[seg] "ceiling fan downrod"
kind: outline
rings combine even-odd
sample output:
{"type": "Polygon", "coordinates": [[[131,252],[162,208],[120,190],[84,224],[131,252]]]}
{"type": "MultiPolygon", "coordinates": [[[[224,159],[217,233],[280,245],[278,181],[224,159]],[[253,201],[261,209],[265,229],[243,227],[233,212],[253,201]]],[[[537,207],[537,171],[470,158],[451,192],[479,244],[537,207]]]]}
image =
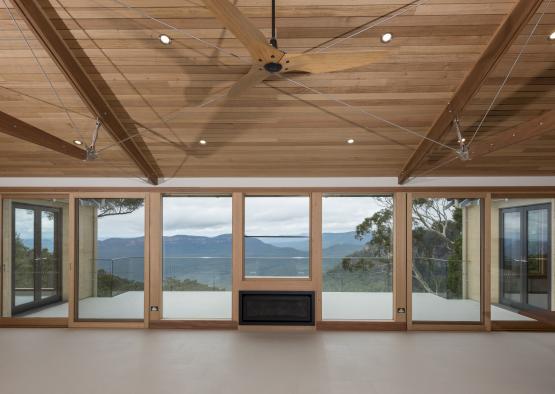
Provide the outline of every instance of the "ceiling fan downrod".
{"type": "Polygon", "coordinates": [[[276,26],[276,15],[275,6],[276,8],[275,0],[272,0],[272,36],[270,40],[270,44],[275,48],[277,49],[278,47],[277,41],[276,26]]]}

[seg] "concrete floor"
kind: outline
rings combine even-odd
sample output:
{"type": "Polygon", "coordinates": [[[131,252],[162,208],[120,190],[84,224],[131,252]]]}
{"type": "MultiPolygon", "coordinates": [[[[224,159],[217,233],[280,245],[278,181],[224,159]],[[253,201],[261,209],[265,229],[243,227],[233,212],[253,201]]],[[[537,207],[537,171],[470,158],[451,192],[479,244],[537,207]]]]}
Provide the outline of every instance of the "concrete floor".
{"type": "MultiPolygon", "coordinates": [[[[393,316],[393,297],[391,293],[335,292],[323,292],[323,320],[391,320],[393,316]]],[[[231,319],[231,292],[193,291],[164,291],[163,296],[163,315],[165,319],[231,319]]],[[[413,298],[413,317],[415,321],[480,321],[480,307],[478,302],[473,300],[448,300],[433,294],[423,293],[414,293],[413,298]]],[[[79,304],[79,316],[84,319],[90,318],[119,319],[143,319],[143,292],[131,291],[114,297],[96,298],[92,297],[81,300],[79,304]]],[[[67,317],[67,304],[64,303],[27,314],[26,317],[67,317]]],[[[517,313],[492,305],[492,320],[533,320],[517,313]]]]}
{"type": "Polygon", "coordinates": [[[241,331],[131,330],[44,329],[0,329],[0,392],[8,394],[128,394],[173,394],[178,393],[205,394],[261,394],[325,394],[329,393],[402,394],[466,394],[470,393],[505,394],[553,394],[555,386],[555,333],[421,333],[353,332],[251,332],[241,331]]]}

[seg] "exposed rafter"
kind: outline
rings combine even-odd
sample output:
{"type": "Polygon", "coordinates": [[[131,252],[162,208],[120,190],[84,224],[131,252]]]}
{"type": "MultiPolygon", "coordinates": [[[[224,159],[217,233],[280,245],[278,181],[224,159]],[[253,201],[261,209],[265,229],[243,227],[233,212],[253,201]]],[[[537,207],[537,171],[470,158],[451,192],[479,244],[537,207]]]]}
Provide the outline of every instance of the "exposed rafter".
{"type": "MultiPolygon", "coordinates": [[[[555,131],[555,110],[551,110],[537,117],[507,130],[493,134],[481,140],[476,141],[469,147],[469,160],[476,160],[481,157],[502,149],[518,144],[531,139],[539,137],[546,133],[555,131]]],[[[440,159],[435,165],[437,168],[445,166],[451,162],[455,163],[454,158],[451,154],[440,159]]]]}
{"type": "Polygon", "coordinates": [[[85,160],[86,156],[85,150],[81,149],[76,146],[46,132],[40,129],[3,112],[0,112],[0,133],[6,134],[19,139],[41,146],[74,158],[81,160],[85,160]]]}
{"type": "Polygon", "coordinates": [[[28,25],[62,71],[89,108],[102,122],[104,129],[117,141],[122,141],[120,145],[149,181],[153,184],[157,184],[162,175],[155,163],[153,157],[144,143],[139,144],[141,141],[140,137],[128,138],[132,135],[123,125],[112,108],[74,55],[52,23],[38,0],[12,0],[12,2],[26,21],[28,25]]]}
{"type": "Polygon", "coordinates": [[[400,184],[404,183],[414,172],[435,146],[430,140],[436,140],[441,141],[456,117],[480,88],[501,57],[511,45],[523,28],[535,14],[544,0],[519,0],[511,12],[504,20],[495,33],[482,54],[457,89],[449,103],[445,107],[425,136],[430,139],[423,139],[405,164],[398,178],[400,184]]]}

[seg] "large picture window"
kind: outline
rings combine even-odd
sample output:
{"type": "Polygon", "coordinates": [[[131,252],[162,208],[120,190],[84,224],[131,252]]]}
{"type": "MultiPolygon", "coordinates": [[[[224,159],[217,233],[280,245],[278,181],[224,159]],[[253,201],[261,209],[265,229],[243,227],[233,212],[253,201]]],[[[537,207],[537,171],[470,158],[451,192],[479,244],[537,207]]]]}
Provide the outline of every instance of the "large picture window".
{"type": "Polygon", "coordinates": [[[100,199],[77,199],[78,234],[77,263],[77,319],[82,320],[142,320],[144,316],[144,265],[145,231],[144,227],[145,217],[144,200],[131,198],[105,198],[100,199]]]}
{"type": "Polygon", "coordinates": [[[324,320],[389,320],[393,318],[393,298],[392,289],[393,267],[393,198],[389,196],[376,197],[372,196],[348,196],[328,195],[323,198],[322,213],[323,217],[322,252],[323,291],[322,298],[322,316],[324,320]]]}
{"type": "Polygon", "coordinates": [[[232,255],[232,197],[228,196],[169,196],[163,198],[163,319],[231,319],[232,255]]]}
{"type": "Polygon", "coordinates": [[[310,198],[306,196],[246,196],[245,201],[244,274],[245,278],[310,278],[310,198]]]}
{"type": "Polygon", "coordinates": [[[448,198],[415,198],[412,203],[412,321],[481,322],[481,261],[482,205],[480,199],[448,198]]]}

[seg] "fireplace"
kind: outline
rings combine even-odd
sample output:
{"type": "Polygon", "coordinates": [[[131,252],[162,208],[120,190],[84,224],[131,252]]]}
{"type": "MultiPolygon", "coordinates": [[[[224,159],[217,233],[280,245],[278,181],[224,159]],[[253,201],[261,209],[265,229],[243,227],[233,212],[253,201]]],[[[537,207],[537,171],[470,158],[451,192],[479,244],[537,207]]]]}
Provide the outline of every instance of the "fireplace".
{"type": "Polygon", "coordinates": [[[314,292],[290,291],[239,291],[239,324],[244,325],[314,325],[314,292]]]}

